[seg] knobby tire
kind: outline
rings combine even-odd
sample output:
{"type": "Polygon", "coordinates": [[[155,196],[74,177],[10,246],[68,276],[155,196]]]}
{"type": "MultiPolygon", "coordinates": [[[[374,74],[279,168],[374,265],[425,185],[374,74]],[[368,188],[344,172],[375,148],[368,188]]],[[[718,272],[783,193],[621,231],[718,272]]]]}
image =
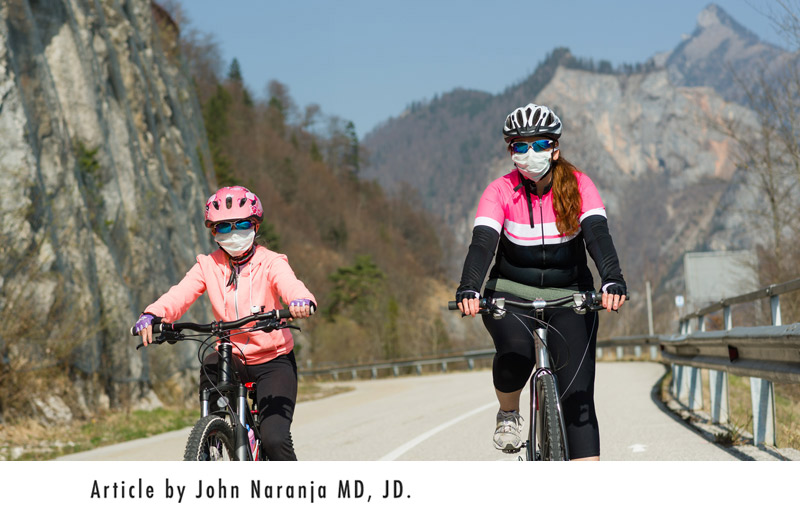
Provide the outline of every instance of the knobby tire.
{"type": "Polygon", "coordinates": [[[184,461],[230,461],[235,460],[235,447],[233,430],[226,420],[216,415],[209,415],[199,420],[193,428],[188,439],[184,456],[184,461]]]}

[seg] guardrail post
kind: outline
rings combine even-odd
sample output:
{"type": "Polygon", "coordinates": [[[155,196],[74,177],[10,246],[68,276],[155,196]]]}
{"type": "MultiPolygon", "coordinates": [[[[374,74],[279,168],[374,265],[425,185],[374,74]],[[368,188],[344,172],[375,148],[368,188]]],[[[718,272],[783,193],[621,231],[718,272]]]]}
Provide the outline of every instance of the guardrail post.
{"type": "Polygon", "coordinates": [[[725,330],[728,330],[732,329],[732,317],[731,306],[723,306],[723,317],[725,330]]]}
{"type": "MultiPolygon", "coordinates": [[[[689,367],[681,365],[675,365],[676,389],[674,394],[678,401],[687,405],[691,405],[692,401],[692,394],[694,394],[693,386],[695,382],[693,378],[693,369],[689,367]]],[[[687,318],[681,323],[681,334],[687,335],[691,333],[691,319],[687,318]]]]}
{"type": "Polygon", "coordinates": [[[396,365],[392,366],[393,372],[394,377],[398,377],[399,375],[399,367],[396,365]]]}
{"type": "Polygon", "coordinates": [[[441,371],[444,373],[448,372],[447,371],[447,362],[444,362],[444,360],[441,364],[441,371]]]}
{"type": "Polygon", "coordinates": [[[673,394],[679,401],[683,395],[684,381],[683,374],[684,376],[684,366],[676,364],[672,364],[673,370],[673,394]]]}
{"type": "MultiPolygon", "coordinates": [[[[774,386],[771,381],[764,379],[751,377],[751,397],[753,412],[753,432],[755,445],[765,444],[776,446],[776,426],[774,392],[774,386]]],[[[782,322],[780,307],[780,298],[776,295],[770,295],[770,306],[773,326],[780,326],[782,322]]]]}
{"type": "Polygon", "coordinates": [[[603,356],[603,348],[597,348],[596,351],[596,358],[597,360],[601,360],[603,356]]]}
{"type": "MultiPolygon", "coordinates": [[[[726,371],[720,371],[709,369],[709,391],[711,418],[713,424],[726,424],[729,420],[729,408],[728,377],[726,371]]],[[[699,330],[705,332],[707,326],[705,320],[705,316],[701,316],[699,320],[699,330]]]]}
{"type": "Polygon", "coordinates": [[[422,365],[420,364],[416,364],[415,368],[418,375],[421,375],[422,373],[422,365]]]}
{"type": "Polygon", "coordinates": [[[656,345],[651,345],[650,348],[650,359],[654,361],[658,359],[658,349],[656,345]]]}
{"type": "Polygon", "coordinates": [[[640,358],[642,353],[642,349],[640,345],[639,347],[638,345],[634,347],[634,355],[636,358],[640,358]]]}
{"type": "Polygon", "coordinates": [[[710,402],[710,406],[712,422],[718,424],[727,424],[729,421],[729,404],[728,381],[728,375],[726,371],[709,370],[710,402]]]}
{"type": "Polygon", "coordinates": [[[378,377],[377,368],[373,367],[371,369],[371,375],[372,379],[376,379],[378,377]]]}
{"type": "Polygon", "coordinates": [[[358,375],[357,376],[357,372],[354,368],[352,371],[351,369],[351,376],[353,380],[357,379],[358,375]]]}
{"type": "Polygon", "coordinates": [[[624,351],[622,346],[617,346],[616,349],[616,358],[617,360],[621,360],[623,359],[624,351]]]}
{"type": "Polygon", "coordinates": [[[333,373],[332,371],[332,376],[334,381],[338,380],[338,372],[334,371],[333,373]]]}
{"type": "Polygon", "coordinates": [[[782,324],[781,319],[780,300],[780,296],[774,295],[776,296],[770,296],[770,305],[771,309],[772,321],[773,326],[779,326],[782,324]]]}
{"type": "Polygon", "coordinates": [[[688,392],[688,399],[687,406],[691,411],[702,409],[703,405],[702,396],[702,377],[700,368],[690,367],[687,377],[689,381],[688,392]]]}
{"type": "Polygon", "coordinates": [[[467,360],[469,370],[474,370],[475,364],[475,362],[473,358],[469,358],[468,361],[467,360]]]}
{"type": "Polygon", "coordinates": [[[768,444],[776,447],[775,412],[773,382],[763,379],[750,377],[753,414],[754,445],[768,444]]]}

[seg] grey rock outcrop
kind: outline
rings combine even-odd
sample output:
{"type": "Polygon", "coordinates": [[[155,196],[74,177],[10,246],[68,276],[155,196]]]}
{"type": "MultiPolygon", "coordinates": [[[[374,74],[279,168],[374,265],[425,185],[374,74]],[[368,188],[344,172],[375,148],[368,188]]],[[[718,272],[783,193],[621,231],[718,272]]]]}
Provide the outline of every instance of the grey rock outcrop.
{"type": "MultiPolygon", "coordinates": [[[[23,371],[24,362],[35,368],[62,367],[98,377],[113,401],[148,394],[139,384],[149,381],[152,365],[144,352],[135,352],[135,342],[126,331],[143,308],[185,274],[197,254],[211,250],[211,242],[202,226],[203,207],[211,186],[204,166],[210,163],[201,112],[190,82],[169,45],[175,42],[157,27],[151,1],[1,0],[0,5],[0,310],[4,319],[0,342],[8,372],[23,371]]],[[[205,301],[192,308],[193,315],[206,320],[212,315],[205,301]]],[[[179,368],[187,366],[195,355],[177,351],[179,368]]]]}

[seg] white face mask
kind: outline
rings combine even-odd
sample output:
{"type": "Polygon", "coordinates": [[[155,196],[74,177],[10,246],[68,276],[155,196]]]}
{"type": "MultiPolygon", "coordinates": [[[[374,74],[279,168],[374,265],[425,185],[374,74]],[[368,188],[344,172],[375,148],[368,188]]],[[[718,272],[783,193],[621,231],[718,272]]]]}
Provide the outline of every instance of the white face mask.
{"type": "Polygon", "coordinates": [[[525,177],[536,182],[542,179],[550,169],[553,150],[538,152],[538,153],[529,148],[527,152],[523,154],[516,153],[512,155],[512,159],[520,173],[525,177]]]}
{"type": "Polygon", "coordinates": [[[225,234],[216,233],[215,240],[230,256],[235,257],[242,255],[252,246],[255,235],[255,229],[251,228],[247,230],[234,230],[225,234]]]}

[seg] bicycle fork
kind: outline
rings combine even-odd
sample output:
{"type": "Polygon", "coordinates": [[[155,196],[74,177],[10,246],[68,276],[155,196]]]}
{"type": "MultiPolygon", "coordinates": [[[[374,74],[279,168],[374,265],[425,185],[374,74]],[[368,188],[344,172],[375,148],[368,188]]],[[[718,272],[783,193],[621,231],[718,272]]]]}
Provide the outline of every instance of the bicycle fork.
{"type": "MultiPolygon", "coordinates": [[[[248,433],[246,428],[248,407],[247,399],[248,391],[243,383],[234,384],[232,367],[230,363],[232,358],[232,344],[223,341],[219,346],[218,377],[217,389],[222,393],[221,400],[230,405],[228,397],[232,391],[236,388],[236,420],[232,419],[235,443],[235,456],[238,461],[245,461],[253,458],[250,448],[248,433]]],[[[209,416],[211,409],[209,403],[211,391],[207,388],[201,391],[201,417],[209,416]]]]}
{"type": "Polygon", "coordinates": [[[529,424],[529,439],[531,444],[530,453],[533,459],[535,459],[536,444],[536,423],[542,423],[538,420],[542,414],[540,407],[541,405],[537,383],[542,375],[547,374],[552,375],[555,388],[556,406],[560,427],[563,434],[563,445],[565,454],[569,460],[569,449],[566,433],[566,427],[563,414],[558,383],[551,367],[549,354],[547,348],[547,329],[543,327],[535,328],[535,343],[536,365],[535,370],[530,382],[531,418],[529,424]]]}

